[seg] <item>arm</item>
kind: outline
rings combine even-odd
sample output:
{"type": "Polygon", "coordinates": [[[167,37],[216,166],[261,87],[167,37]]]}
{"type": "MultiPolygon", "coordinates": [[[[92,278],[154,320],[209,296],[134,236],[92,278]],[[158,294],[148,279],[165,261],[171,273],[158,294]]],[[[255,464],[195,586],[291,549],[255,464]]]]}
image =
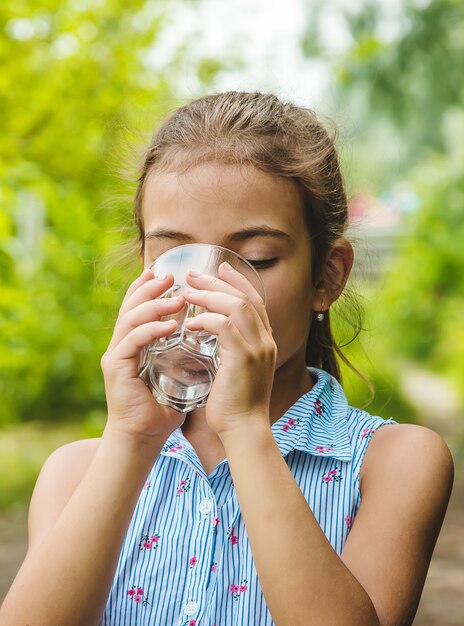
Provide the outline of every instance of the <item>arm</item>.
{"type": "Polygon", "coordinates": [[[158,299],[173,282],[173,274],[156,280],[151,270],[145,270],[130,286],[123,301],[109,346],[101,360],[108,410],[108,421],[99,446],[84,475],[75,480],[75,491],[71,494],[65,479],[75,475],[74,463],[82,464],[82,460],[75,447],[64,449],[51,456],[39,478],[31,507],[31,540],[25,560],[0,610],[0,626],[40,625],[93,626],[100,620],[117,564],[123,540],[144,481],[168,436],[184,422],[185,416],[168,407],[159,405],[138,375],[141,348],[149,344],[156,338],[169,335],[176,328],[176,322],[160,322],[162,316],[181,309],[183,301],[158,299]]]}
{"type": "Polygon", "coordinates": [[[372,602],[364,589],[333,549],[319,525],[285,461],[280,452],[270,429],[264,429],[244,438],[224,439],[225,448],[248,535],[261,587],[270,611],[277,626],[337,625],[372,626],[379,624],[372,602]]]}
{"type": "Polygon", "coordinates": [[[45,464],[36,486],[30,509],[30,542],[27,555],[0,610],[0,626],[22,626],[26,625],[55,626],[60,623],[69,626],[96,626],[101,618],[113,578],[125,533],[140,492],[151,467],[164,442],[160,439],[154,447],[107,432],[103,437],[87,470],[69,500],[64,502],[66,488],[63,484],[74,474],[73,464],[78,460],[76,444],[65,446],[54,453],[45,464]]]}
{"type": "Polygon", "coordinates": [[[382,427],[374,435],[367,449],[361,472],[361,487],[362,501],[342,554],[342,559],[362,584],[373,601],[382,626],[409,626],[413,621],[420,599],[432,555],[445,515],[453,484],[454,472],[453,460],[447,445],[439,435],[430,429],[410,424],[382,427]]]}
{"type": "MultiPolygon", "coordinates": [[[[341,559],[335,552],[322,531],[283,458],[269,429],[261,428],[246,438],[233,434],[223,439],[263,593],[277,626],[335,625],[366,626],[401,626],[409,624],[415,612],[427,569],[449,498],[452,479],[452,463],[448,449],[442,440],[432,431],[408,425],[381,429],[383,436],[377,443],[383,454],[370,455],[376,466],[365,471],[363,500],[341,559]],[[416,458],[407,469],[398,464],[415,449],[416,458]],[[397,439],[394,447],[388,440],[389,436],[397,439]],[[404,589],[398,594],[398,580],[404,589]]],[[[376,433],[368,447],[380,436],[376,433]]]]}

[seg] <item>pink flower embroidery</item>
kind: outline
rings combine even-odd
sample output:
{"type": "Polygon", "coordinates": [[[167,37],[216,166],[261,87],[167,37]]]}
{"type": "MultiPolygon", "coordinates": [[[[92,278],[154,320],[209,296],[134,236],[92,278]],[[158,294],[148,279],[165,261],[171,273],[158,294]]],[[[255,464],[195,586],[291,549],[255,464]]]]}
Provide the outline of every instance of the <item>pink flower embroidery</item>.
{"type": "Polygon", "coordinates": [[[194,556],[190,558],[189,563],[192,568],[198,561],[198,559],[194,556]]]}
{"type": "Polygon", "coordinates": [[[219,523],[220,521],[218,517],[213,517],[212,520],[212,524],[215,528],[219,523]]]}
{"type": "Polygon", "coordinates": [[[211,568],[212,573],[213,572],[216,572],[217,568],[217,564],[215,563],[214,563],[211,568]]]}
{"type": "Polygon", "coordinates": [[[249,582],[245,579],[244,578],[239,585],[235,584],[231,584],[230,586],[230,590],[234,595],[234,600],[238,600],[239,598],[239,594],[245,592],[248,588],[246,583],[249,582]]]}
{"type": "Polygon", "coordinates": [[[174,453],[182,449],[182,446],[178,445],[175,445],[172,443],[168,444],[165,444],[162,449],[163,453],[164,452],[174,453]]]}
{"type": "Polygon", "coordinates": [[[181,480],[176,491],[176,495],[179,495],[189,490],[190,488],[190,478],[185,479],[181,480]]]}
{"type": "Polygon", "coordinates": [[[197,623],[195,619],[192,619],[191,621],[190,619],[189,626],[196,626],[196,622],[197,623]]]}
{"type": "Polygon", "coordinates": [[[322,403],[320,399],[317,399],[314,403],[315,408],[316,412],[318,415],[322,415],[324,408],[322,403]]]}
{"type": "Polygon", "coordinates": [[[298,418],[288,418],[288,419],[284,425],[283,423],[282,430],[286,432],[292,428],[296,428],[296,425],[300,423],[301,419],[302,418],[296,417],[298,418]]]}
{"type": "Polygon", "coordinates": [[[322,453],[328,452],[333,450],[333,447],[326,447],[319,445],[315,448],[317,452],[322,453]]]}
{"type": "Polygon", "coordinates": [[[348,527],[350,527],[352,523],[352,519],[350,515],[346,515],[344,519],[345,523],[348,527]]]}
{"type": "Polygon", "coordinates": [[[230,539],[232,544],[235,545],[238,543],[238,535],[235,535],[234,533],[234,529],[233,527],[228,531],[227,535],[228,535],[230,539]]]}
{"type": "Polygon", "coordinates": [[[370,437],[371,437],[375,430],[367,428],[365,428],[360,435],[360,438],[365,439],[363,438],[370,437]]]}
{"type": "Polygon", "coordinates": [[[334,481],[339,482],[342,478],[339,468],[335,468],[335,469],[330,470],[322,477],[322,481],[327,484],[328,483],[334,481]]]}
{"type": "Polygon", "coordinates": [[[127,591],[127,595],[137,604],[141,604],[146,607],[149,602],[148,597],[144,597],[144,592],[143,588],[134,585],[132,588],[127,591]]]}
{"type": "Polygon", "coordinates": [[[139,543],[139,548],[140,550],[147,549],[155,549],[157,548],[157,544],[160,538],[159,535],[153,535],[149,536],[148,534],[142,534],[141,539],[139,543]]]}

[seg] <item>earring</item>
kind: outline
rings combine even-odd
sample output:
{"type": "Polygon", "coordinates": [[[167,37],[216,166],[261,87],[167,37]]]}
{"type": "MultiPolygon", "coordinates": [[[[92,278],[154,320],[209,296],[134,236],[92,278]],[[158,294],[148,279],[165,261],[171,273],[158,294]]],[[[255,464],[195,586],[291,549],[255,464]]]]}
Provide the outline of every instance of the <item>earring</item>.
{"type": "Polygon", "coordinates": [[[323,306],[324,304],[322,300],[322,308],[321,312],[318,313],[316,317],[317,321],[321,322],[322,321],[324,320],[324,312],[323,314],[324,306],[323,306]]]}

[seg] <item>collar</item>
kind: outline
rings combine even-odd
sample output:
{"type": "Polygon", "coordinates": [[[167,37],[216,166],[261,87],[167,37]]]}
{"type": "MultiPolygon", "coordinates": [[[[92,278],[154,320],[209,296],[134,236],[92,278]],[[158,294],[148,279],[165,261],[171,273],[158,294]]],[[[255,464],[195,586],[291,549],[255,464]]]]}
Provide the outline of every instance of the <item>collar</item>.
{"type": "MultiPolygon", "coordinates": [[[[352,461],[352,452],[348,422],[349,406],[344,392],[338,381],[324,370],[312,367],[307,368],[316,381],[312,389],[297,400],[286,412],[283,416],[272,425],[273,434],[282,456],[286,456],[295,449],[305,452],[314,456],[327,457],[343,461],[352,461]]],[[[191,446],[179,427],[170,435],[162,449],[161,453],[168,456],[177,456],[198,465],[198,460],[191,446]]]]}
{"type": "Polygon", "coordinates": [[[272,425],[272,430],[278,446],[283,456],[295,449],[305,452],[314,456],[328,457],[343,461],[352,461],[352,450],[348,425],[349,406],[344,392],[339,382],[332,376],[324,370],[312,367],[308,367],[313,379],[317,379],[312,389],[297,400],[278,421],[272,425]]]}

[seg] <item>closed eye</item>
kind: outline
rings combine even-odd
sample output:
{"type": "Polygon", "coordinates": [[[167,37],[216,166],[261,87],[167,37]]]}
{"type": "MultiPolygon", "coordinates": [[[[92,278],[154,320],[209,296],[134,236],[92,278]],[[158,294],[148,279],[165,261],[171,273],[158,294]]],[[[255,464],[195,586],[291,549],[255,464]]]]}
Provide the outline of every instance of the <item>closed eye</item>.
{"type": "Polygon", "coordinates": [[[271,266],[275,264],[275,263],[278,259],[277,258],[258,260],[253,260],[247,259],[247,260],[251,265],[257,269],[264,269],[271,266]]]}

